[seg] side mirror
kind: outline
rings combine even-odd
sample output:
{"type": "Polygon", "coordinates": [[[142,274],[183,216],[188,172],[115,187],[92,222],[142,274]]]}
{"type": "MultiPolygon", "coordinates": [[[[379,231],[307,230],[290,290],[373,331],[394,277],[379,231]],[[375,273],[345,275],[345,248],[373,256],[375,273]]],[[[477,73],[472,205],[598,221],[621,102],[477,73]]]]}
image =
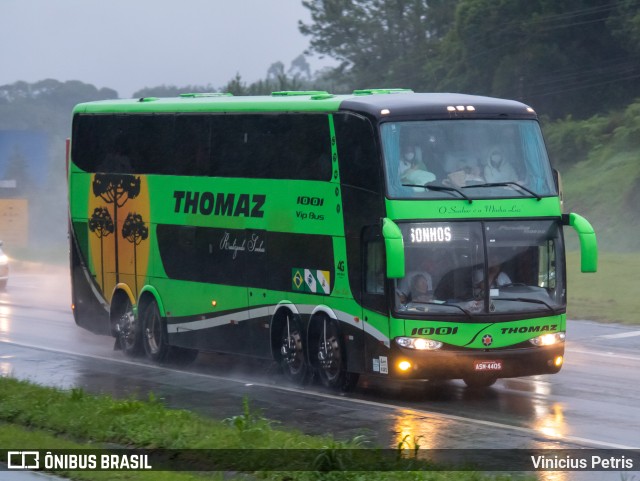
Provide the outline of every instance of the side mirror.
{"type": "Polygon", "coordinates": [[[553,169],[553,171],[554,181],[558,192],[561,205],[563,204],[563,191],[562,178],[560,173],[557,169],[553,169]]]}
{"type": "Polygon", "coordinates": [[[382,234],[384,239],[386,258],[386,273],[388,278],[392,279],[405,277],[405,263],[404,246],[402,233],[398,225],[388,218],[382,219],[382,234]]]}
{"type": "Polygon", "coordinates": [[[563,221],[564,225],[569,225],[575,229],[579,238],[581,250],[581,271],[585,273],[592,273],[597,272],[598,256],[597,239],[593,228],[589,222],[583,217],[574,213],[563,215],[563,221]]]}

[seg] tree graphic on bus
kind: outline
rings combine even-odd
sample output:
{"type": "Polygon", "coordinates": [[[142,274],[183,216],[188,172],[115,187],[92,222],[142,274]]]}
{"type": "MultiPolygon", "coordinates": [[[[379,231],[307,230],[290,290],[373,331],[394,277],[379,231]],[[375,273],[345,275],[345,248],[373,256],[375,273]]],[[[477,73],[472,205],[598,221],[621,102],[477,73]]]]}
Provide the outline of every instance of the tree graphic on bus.
{"type": "Polygon", "coordinates": [[[96,207],[88,223],[89,230],[97,236],[100,240],[100,251],[101,285],[102,289],[104,289],[104,254],[103,239],[113,233],[115,229],[113,220],[108,210],[103,207],[96,207]]]}
{"type": "MultiPolygon", "coordinates": [[[[130,174],[118,174],[96,173],[93,182],[92,187],[94,196],[99,197],[107,203],[113,205],[113,224],[118,227],[118,209],[124,206],[128,200],[136,198],[140,192],[140,178],[130,174]]],[[[119,280],[118,235],[115,235],[115,266],[116,284],[119,280]]]]}
{"type": "Polygon", "coordinates": [[[136,297],[138,293],[137,274],[137,247],[140,243],[148,238],[149,230],[145,224],[141,215],[134,212],[130,212],[125,219],[122,229],[122,235],[124,239],[133,244],[134,254],[134,277],[136,297]]]}

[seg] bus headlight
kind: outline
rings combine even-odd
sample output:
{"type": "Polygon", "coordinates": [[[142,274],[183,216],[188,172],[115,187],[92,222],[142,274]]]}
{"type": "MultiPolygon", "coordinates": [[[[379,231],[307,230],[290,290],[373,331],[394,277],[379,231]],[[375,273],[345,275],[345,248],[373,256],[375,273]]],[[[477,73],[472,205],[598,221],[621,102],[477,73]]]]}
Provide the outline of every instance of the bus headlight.
{"type": "Polygon", "coordinates": [[[556,333],[552,333],[546,334],[533,338],[529,340],[533,345],[538,346],[549,346],[560,343],[565,341],[566,336],[564,332],[560,332],[556,333]]]}
{"type": "Polygon", "coordinates": [[[394,340],[398,343],[397,344],[403,347],[412,349],[421,350],[437,350],[442,347],[443,343],[438,341],[422,338],[403,337],[399,337],[394,340]]]}

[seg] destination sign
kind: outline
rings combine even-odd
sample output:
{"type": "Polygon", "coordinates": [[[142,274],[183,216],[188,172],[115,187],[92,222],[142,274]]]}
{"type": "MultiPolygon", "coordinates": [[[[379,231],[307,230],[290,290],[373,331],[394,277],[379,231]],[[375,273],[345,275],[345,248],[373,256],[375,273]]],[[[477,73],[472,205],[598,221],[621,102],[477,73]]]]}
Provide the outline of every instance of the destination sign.
{"type": "Polygon", "coordinates": [[[399,225],[402,233],[405,244],[413,245],[446,244],[460,242],[468,242],[472,239],[481,239],[482,235],[481,224],[477,222],[423,222],[419,223],[408,223],[399,225]]]}
{"type": "Polygon", "coordinates": [[[451,242],[452,238],[451,227],[412,227],[410,230],[410,237],[411,243],[422,243],[445,242],[451,242]]]}

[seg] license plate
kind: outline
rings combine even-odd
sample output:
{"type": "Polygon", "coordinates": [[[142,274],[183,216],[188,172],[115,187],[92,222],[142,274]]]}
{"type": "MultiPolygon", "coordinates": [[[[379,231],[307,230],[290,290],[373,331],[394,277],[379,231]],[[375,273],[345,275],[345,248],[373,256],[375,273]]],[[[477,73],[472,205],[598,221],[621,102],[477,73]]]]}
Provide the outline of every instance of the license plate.
{"type": "Polygon", "coordinates": [[[481,361],[474,361],[474,367],[475,371],[482,371],[480,372],[489,371],[498,371],[502,370],[503,362],[500,360],[483,360],[481,361]]]}

